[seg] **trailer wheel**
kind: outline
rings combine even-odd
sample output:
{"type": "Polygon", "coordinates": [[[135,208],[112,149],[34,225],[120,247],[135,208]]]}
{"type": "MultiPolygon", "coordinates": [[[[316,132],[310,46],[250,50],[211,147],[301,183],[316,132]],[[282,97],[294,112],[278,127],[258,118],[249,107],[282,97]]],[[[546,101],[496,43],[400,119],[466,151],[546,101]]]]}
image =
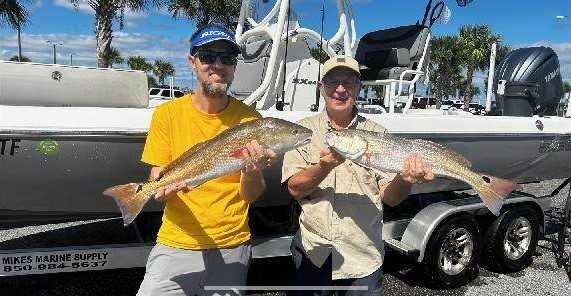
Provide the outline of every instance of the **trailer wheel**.
{"type": "Polygon", "coordinates": [[[467,283],[474,278],[478,271],[478,265],[481,247],[481,233],[479,228],[474,219],[470,216],[457,216],[445,222],[439,227],[431,237],[425,254],[424,265],[426,274],[436,286],[449,288],[461,286],[467,283]]]}
{"type": "Polygon", "coordinates": [[[527,206],[521,206],[512,209],[504,213],[495,220],[486,231],[485,236],[485,240],[486,246],[484,252],[485,263],[487,267],[495,271],[502,272],[513,272],[522,270],[531,264],[532,260],[532,256],[535,251],[537,245],[539,234],[539,225],[538,218],[534,210],[527,206]]]}

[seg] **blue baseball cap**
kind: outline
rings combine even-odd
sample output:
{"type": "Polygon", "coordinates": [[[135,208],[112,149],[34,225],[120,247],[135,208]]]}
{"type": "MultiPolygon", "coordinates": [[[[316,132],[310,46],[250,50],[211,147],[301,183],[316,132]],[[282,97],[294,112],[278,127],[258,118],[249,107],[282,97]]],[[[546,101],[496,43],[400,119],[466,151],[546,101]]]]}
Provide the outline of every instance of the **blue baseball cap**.
{"type": "Polygon", "coordinates": [[[201,29],[194,34],[191,40],[190,50],[191,54],[195,48],[217,40],[222,40],[227,42],[237,55],[241,53],[240,48],[234,39],[234,35],[230,31],[223,27],[215,25],[210,25],[201,29]]]}

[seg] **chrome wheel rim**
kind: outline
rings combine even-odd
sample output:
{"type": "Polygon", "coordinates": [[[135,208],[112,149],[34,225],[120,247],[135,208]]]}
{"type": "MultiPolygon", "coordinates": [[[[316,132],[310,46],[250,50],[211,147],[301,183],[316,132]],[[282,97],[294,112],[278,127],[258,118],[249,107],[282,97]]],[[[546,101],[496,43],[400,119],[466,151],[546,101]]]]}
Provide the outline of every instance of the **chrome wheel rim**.
{"type": "Polygon", "coordinates": [[[472,259],[474,246],[474,240],[469,231],[463,228],[459,228],[452,231],[448,234],[440,249],[439,256],[439,263],[443,272],[448,275],[456,275],[463,271],[472,259]]]}
{"type": "Polygon", "coordinates": [[[516,260],[522,257],[529,249],[531,242],[532,234],[532,229],[530,223],[527,219],[523,217],[519,217],[510,224],[505,234],[503,242],[504,254],[511,260],[516,260]]]}

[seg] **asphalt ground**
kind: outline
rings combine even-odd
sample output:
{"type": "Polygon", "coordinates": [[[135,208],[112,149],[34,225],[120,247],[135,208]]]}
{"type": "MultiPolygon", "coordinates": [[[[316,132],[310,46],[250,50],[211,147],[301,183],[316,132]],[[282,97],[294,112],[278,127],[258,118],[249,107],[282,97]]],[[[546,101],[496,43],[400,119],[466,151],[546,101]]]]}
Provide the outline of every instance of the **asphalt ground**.
{"type": "MultiPolygon", "coordinates": [[[[558,267],[554,256],[552,239],[556,238],[552,233],[540,241],[532,264],[523,271],[507,274],[499,274],[480,267],[478,276],[465,286],[449,290],[435,289],[422,275],[420,268],[408,259],[394,252],[387,252],[383,279],[384,295],[525,295],[571,295],[571,280],[562,268],[558,267]]],[[[0,296],[20,295],[135,295],[144,274],[144,268],[132,268],[128,269],[6,277],[0,278],[0,296]]],[[[0,228],[0,249],[40,248],[80,241],[85,245],[97,244],[102,236],[106,237],[108,243],[119,243],[125,239],[136,239],[136,233],[119,227],[122,223],[117,218],[41,225],[16,228],[0,228]]],[[[293,266],[289,257],[254,260],[250,268],[248,285],[282,285],[287,283],[291,277],[293,266]]],[[[524,185],[524,191],[537,195],[549,194],[561,180],[535,184],[524,185]]],[[[568,186],[558,195],[552,198],[552,206],[557,214],[562,209],[569,191],[568,186]]],[[[285,295],[283,291],[264,293],[264,295],[285,295]]],[[[553,218],[551,222],[556,229],[558,221],[553,218]]]]}

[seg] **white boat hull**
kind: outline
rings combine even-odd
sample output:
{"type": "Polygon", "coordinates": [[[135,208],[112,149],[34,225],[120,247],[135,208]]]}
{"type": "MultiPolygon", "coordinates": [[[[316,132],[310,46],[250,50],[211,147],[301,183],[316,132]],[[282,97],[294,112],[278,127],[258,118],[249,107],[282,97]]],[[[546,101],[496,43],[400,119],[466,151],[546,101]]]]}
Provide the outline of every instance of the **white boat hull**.
{"type": "MultiPolygon", "coordinates": [[[[103,189],[114,185],[145,180],[150,168],[139,161],[153,109],[99,108],[53,108],[13,106],[0,106],[0,115],[3,119],[0,129],[0,139],[7,139],[4,154],[1,159],[1,171],[0,212],[11,214],[12,219],[19,215],[51,214],[60,215],[91,214],[118,214],[118,208],[112,200],[102,194],[103,189]],[[59,150],[54,156],[43,155],[38,147],[41,140],[51,139],[58,144],[59,150]],[[11,140],[18,140],[14,154],[10,156],[11,140]]],[[[523,183],[571,177],[571,119],[561,118],[512,118],[442,115],[364,114],[386,127],[391,133],[407,137],[429,139],[443,144],[462,154],[473,163],[473,170],[523,183]],[[541,131],[535,126],[539,119],[545,128],[541,131]]],[[[254,206],[273,206],[289,204],[289,198],[280,185],[281,171],[280,166],[274,166],[265,171],[268,187],[264,195],[254,206]]],[[[412,193],[423,193],[467,188],[466,184],[456,181],[439,181],[415,187],[412,193]]],[[[261,111],[264,116],[279,117],[294,122],[315,112],[261,111]]],[[[161,204],[152,202],[146,207],[144,211],[161,211],[161,204]]]]}

